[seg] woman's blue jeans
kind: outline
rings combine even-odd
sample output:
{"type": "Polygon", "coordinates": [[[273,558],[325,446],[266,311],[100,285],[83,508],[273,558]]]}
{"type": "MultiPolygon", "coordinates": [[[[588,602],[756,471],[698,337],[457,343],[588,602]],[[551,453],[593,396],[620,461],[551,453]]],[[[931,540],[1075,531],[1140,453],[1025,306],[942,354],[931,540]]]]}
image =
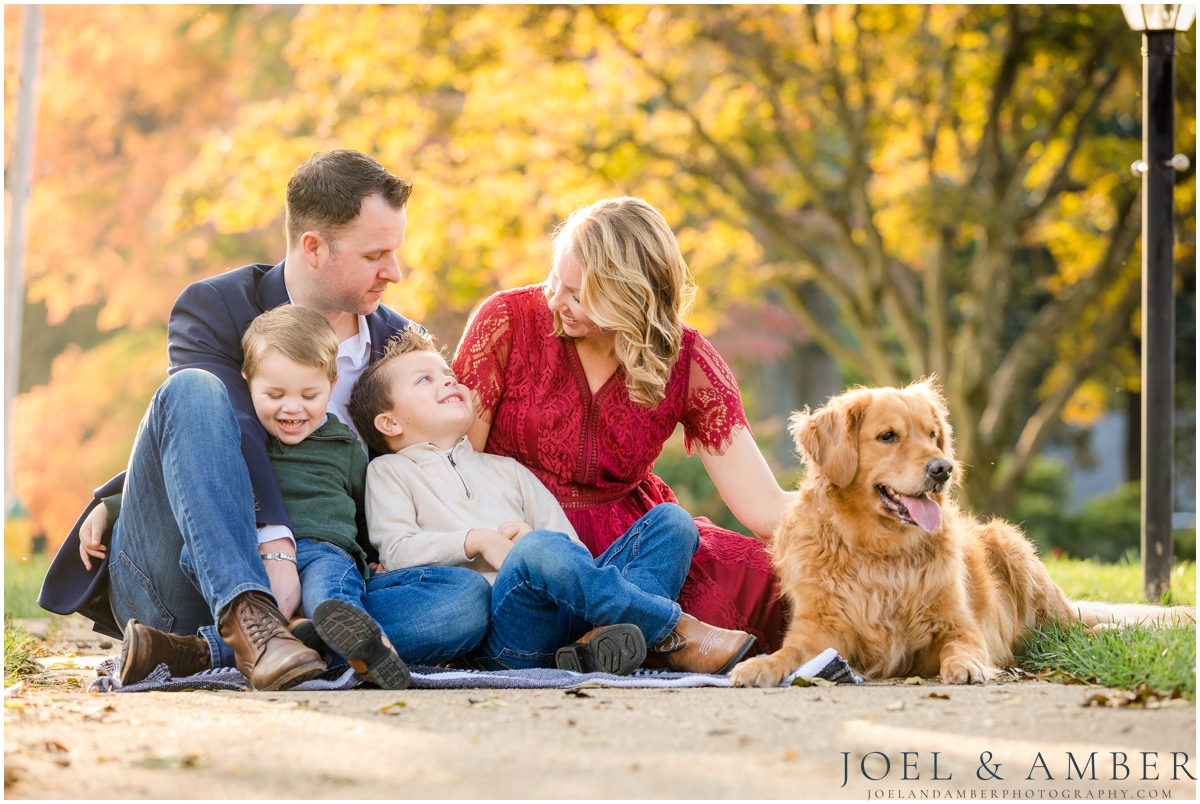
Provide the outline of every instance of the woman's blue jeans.
{"type": "MultiPolygon", "coordinates": [[[[221,611],[239,594],[254,590],[270,594],[269,581],[258,553],[254,495],[241,450],[241,430],[224,385],[214,374],[189,368],[172,375],[156,393],[140,425],[129,462],[120,515],[110,541],[108,566],[113,613],[122,626],[130,617],[159,630],[189,635],[199,632],[209,644],[213,666],[235,666],[233,653],[219,636],[215,624],[221,611]]],[[[490,590],[482,578],[466,568],[438,567],[377,574],[367,582],[363,606],[378,621],[405,662],[436,663],[472,649],[486,633],[490,590]]]]}
{"type": "Polygon", "coordinates": [[[513,669],[554,666],[554,652],[596,626],[625,623],[639,626],[648,645],[655,645],[670,634],[682,613],[675,602],[699,544],[699,535],[693,518],[679,506],[667,503],[655,506],[596,559],[562,533],[542,530],[528,533],[514,544],[495,578],[491,603],[491,624],[483,642],[472,656],[475,661],[488,669],[513,669]]]}

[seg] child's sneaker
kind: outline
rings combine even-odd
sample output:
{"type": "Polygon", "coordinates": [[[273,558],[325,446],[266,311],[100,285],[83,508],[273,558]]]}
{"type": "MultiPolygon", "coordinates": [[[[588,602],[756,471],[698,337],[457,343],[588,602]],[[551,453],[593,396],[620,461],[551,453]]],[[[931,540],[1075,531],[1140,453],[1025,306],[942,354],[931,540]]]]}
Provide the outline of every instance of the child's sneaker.
{"type": "Polygon", "coordinates": [[[378,625],[365,611],[345,601],[332,599],[319,603],[313,611],[312,622],[327,648],[343,656],[354,669],[384,689],[401,690],[410,687],[411,678],[407,667],[386,639],[378,625]]]}
{"type": "Polygon", "coordinates": [[[325,646],[311,619],[305,618],[301,615],[294,615],[286,629],[296,638],[306,646],[316,651],[325,658],[326,651],[325,646]]]}

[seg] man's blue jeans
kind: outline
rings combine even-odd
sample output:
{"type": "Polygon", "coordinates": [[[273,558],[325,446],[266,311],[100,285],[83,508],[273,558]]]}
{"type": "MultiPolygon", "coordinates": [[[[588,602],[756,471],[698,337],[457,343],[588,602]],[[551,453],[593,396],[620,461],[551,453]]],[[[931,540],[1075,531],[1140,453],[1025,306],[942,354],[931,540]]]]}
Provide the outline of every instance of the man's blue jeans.
{"type": "Polygon", "coordinates": [[[655,506],[596,559],[561,532],[531,531],[515,543],[498,572],[492,592],[491,624],[485,639],[472,657],[488,669],[513,669],[554,666],[555,650],[573,641],[595,625],[632,624],[640,628],[648,646],[656,644],[670,635],[682,613],[676,600],[700,541],[694,519],[679,506],[667,503],[655,506]]]}
{"type": "MultiPolygon", "coordinates": [[[[172,375],[156,393],[140,425],[129,462],[120,514],[110,543],[108,567],[113,614],[122,626],[130,617],[159,630],[189,635],[199,632],[208,641],[213,666],[235,666],[234,655],[219,636],[215,624],[221,611],[240,593],[256,590],[270,594],[269,581],[258,553],[254,498],[249,475],[240,451],[241,431],[224,385],[211,373],[189,368],[172,375]]],[[[405,662],[424,663],[446,660],[475,646],[486,632],[489,594],[486,581],[466,568],[435,568],[451,571],[445,574],[418,570],[379,574],[367,582],[365,608],[383,628],[405,662]]]]}

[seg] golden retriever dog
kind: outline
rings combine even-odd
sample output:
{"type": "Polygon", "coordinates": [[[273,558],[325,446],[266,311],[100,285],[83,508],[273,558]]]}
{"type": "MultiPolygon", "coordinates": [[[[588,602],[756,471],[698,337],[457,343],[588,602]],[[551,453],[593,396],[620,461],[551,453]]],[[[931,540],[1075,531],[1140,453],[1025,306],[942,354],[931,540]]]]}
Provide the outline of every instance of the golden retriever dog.
{"type": "Polygon", "coordinates": [[[791,619],[782,647],[772,655],[748,660],[735,667],[729,677],[738,686],[774,686],[808,660],[832,646],[858,671],[873,679],[916,675],[956,683],[981,683],[1014,661],[1014,649],[1026,630],[1050,622],[1083,623],[1094,628],[1117,627],[1135,622],[1194,621],[1195,608],[1072,602],[1051,579],[1031,544],[1015,526],[997,518],[983,524],[957,507],[950,493],[962,470],[955,464],[946,406],[932,379],[901,389],[855,389],[834,398],[818,411],[794,413],[789,429],[808,469],[798,497],[777,529],[772,550],[780,585],[791,606],[791,619]]]}

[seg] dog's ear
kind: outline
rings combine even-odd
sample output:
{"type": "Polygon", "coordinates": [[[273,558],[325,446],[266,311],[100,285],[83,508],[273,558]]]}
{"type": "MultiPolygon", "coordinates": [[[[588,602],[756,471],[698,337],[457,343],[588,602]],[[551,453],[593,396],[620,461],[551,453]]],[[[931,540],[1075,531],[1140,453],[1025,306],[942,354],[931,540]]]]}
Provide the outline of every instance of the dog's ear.
{"type": "Polygon", "coordinates": [[[860,391],[836,397],[814,413],[806,409],[791,416],[789,431],[809,467],[818,471],[837,487],[849,486],[858,472],[858,435],[867,400],[860,391]]]}

